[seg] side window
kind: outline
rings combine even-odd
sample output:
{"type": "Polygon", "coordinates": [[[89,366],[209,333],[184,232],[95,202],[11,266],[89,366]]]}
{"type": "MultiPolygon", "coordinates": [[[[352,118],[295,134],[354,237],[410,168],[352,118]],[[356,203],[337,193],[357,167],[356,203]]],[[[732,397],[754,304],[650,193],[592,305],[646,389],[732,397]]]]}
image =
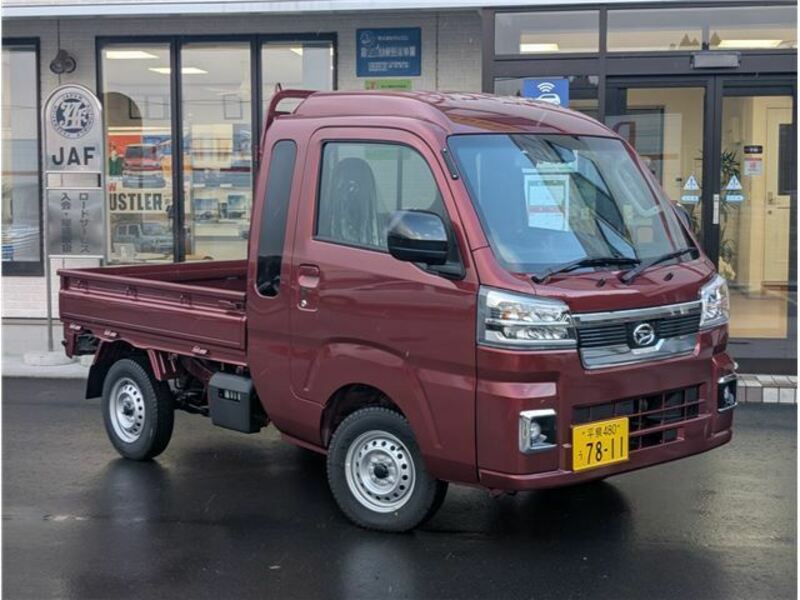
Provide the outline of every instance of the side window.
{"type": "Polygon", "coordinates": [[[383,251],[387,250],[386,242],[388,226],[395,210],[427,210],[440,215],[448,223],[442,199],[430,169],[424,158],[414,149],[398,144],[359,142],[329,142],[324,145],[320,178],[316,235],[320,239],[383,251]]]}
{"type": "Polygon", "coordinates": [[[273,297],[278,295],[280,286],[280,277],[289,203],[296,156],[296,144],[290,140],[280,140],[273,148],[269,169],[260,229],[258,255],[257,289],[262,295],[273,297]]]}

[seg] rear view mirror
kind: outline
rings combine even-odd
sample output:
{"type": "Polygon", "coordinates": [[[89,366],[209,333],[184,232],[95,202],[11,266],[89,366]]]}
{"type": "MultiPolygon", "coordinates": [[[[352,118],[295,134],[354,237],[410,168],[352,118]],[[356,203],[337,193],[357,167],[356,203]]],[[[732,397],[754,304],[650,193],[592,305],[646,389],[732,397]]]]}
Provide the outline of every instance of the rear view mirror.
{"type": "Polygon", "coordinates": [[[424,211],[401,210],[394,213],[391,220],[387,236],[387,242],[389,253],[398,260],[433,265],[442,265],[446,263],[449,252],[448,234],[443,221],[436,213],[424,211]]]}

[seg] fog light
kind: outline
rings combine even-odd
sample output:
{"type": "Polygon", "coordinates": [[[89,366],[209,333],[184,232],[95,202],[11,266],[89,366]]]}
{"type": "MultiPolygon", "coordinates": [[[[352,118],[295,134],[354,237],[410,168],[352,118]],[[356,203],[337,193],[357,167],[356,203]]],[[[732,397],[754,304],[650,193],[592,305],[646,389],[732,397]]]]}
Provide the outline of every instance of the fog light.
{"type": "Polygon", "coordinates": [[[556,433],[556,413],[554,409],[540,409],[521,412],[519,416],[519,450],[524,453],[532,453],[555,448],[557,444],[556,433]]]}
{"type": "Polygon", "coordinates": [[[717,398],[718,396],[718,412],[724,412],[732,409],[737,406],[737,373],[732,373],[722,377],[718,381],[717,398]]]}

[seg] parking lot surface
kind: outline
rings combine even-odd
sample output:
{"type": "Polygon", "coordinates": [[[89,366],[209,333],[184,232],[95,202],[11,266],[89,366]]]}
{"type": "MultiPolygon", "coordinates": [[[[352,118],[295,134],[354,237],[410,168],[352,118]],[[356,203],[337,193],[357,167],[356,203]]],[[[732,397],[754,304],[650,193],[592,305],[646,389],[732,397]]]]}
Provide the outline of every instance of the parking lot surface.
{"type": "Polygon", "coordinates": [[[366,532],[351,525],[339,512],[326,486],[324,458],[281,442],[274,429],[250,436],[218,429],[202,417],[178,413],[171,447],[153,463],[135,463],[118,458],[105,436],[98,400],[83,400],[81,381],[4,379],[3,394],[3,594],[5,598],[459,598],[748,598],[796,598],[796,409],[792,406],[746,405],[737,409],[734,442],[710,453],[585,486],[493,498],[483,490],[452,485],[443,509],[422,529],[403,535],[366,532]]]}

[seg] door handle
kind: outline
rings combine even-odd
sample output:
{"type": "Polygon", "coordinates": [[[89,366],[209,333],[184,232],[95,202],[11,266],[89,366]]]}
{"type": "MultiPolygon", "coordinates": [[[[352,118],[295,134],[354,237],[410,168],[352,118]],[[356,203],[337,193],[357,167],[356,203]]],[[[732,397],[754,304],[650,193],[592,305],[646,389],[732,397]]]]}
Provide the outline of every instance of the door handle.
{"type": "Polygon", "coordinates": [[[320,278],[320,270],[318,266],[314,265],[300,265],[298,272],[298,283],[301,288],[314,289],[318,287],[320,278]]]}
{"type": "Polygon", "coordinates": [[[299,309],[315,311],[317,307],[318,288],[320,281],[320,270],[318,266],[314,265],[300,265],[298,269],[298,289],[299,293],[298,304],[299,309]]]}
{"type": "Polygon", "coordinates": [[[721,194],[717,193],[713,195],[713,207],[712,220],[712,224],[716,225],[719,224],[720,204],[720,195],[721,194]]]}

